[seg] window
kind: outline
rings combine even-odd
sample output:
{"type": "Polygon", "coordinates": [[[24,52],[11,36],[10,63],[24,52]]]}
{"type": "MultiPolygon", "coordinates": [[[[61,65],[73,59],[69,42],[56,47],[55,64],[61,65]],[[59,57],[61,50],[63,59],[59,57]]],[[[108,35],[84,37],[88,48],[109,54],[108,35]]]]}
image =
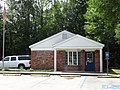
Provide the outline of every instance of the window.
{"type": "Polygon", "coordinates": [[[16,57],[11,57],[11,61],[16,61],[16,57]]]}
{"type": "Polygon", "coordinates": [[[68,62],[68,56],[66,51],[65,53],[66,57],[65,55],[66,59],[66,65],[68,62]]]}
{"type": "Polygon", "coordinates": [[[67,34],[62,34],[62,39],[67,39],[67,34]]]}
{"type": "Polygon", "coordinates": [[[72,65],[72,52],[69,52],[69,65],[72,65]]]}
{"type": "Polygon", "coordinates": [[[7,57],[3,59],[5,60],[3,61],[9,61],[9,57],[7,57]]]}
{"type": "Polygon", "coordinates": [[[76,51],[67,51],[66,54],[66,64],[69,65],[76,65],[80,64],[80,52],[76,51]]]}
{"type": "Polygon", "coordinates": [[[73,52],[73,64],[76,65],[77,65],[77,52],[73,52]]]}
{"type": "Polygon", "coordinates": [[[78,63],[80,66],[80,59],[81,55],[79,51],[78,53],[78,63]]]}
{"type": "Polygon", "coordinates": [[[30,60],[30,57],[18,57],[18,60],[30,60]]]}
{"type": "Polygon", "coordinates": [[[91,52],[87,53],[87,62],[91,63],[92,61],[93,63],[93,54],[94,53],[91,52]]]}

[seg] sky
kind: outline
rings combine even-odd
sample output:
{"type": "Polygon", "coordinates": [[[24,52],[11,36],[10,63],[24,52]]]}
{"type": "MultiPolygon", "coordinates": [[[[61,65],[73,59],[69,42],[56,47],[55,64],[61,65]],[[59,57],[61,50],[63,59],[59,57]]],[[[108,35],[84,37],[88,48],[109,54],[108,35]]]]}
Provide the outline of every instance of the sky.
{"type": "Polygon", "coordinates": [[[4,3],[5,0],[0,0],[0,3],[3,7],[4,3]]]}
{"type": "MultiPolygon", "coordinates": [[[[0,10],[0,14],[2,12],[4,4],[4,1],[7,1],[5,0],[0,0],[0,5],[2,6],[2,10],[0,10]]],[[[5,6],[6,6],[6,5],[5,4],[5,6]]]]}

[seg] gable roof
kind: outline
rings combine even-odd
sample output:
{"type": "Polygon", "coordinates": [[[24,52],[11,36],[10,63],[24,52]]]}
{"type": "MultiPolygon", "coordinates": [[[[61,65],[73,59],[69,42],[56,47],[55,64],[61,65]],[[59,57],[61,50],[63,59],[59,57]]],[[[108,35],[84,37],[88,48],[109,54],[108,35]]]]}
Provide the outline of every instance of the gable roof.
{"type": "Polygon", "coordinates": [[[54,50],[52,49],[57,48],[60,49],[58,48],[68,49],[66,48],[71,49],[99,49],[104,47],[104,44],[102,44],[93,40],[87,38],[80,35],[76,35],[70,32],[66,31],[62,31],[62,32],[56,34],[43,40],[38,42],[34,44],[29,46],[30,49],[33,50],[54,50]],[[63,38],[64,35],[67,35],[67,38],[66,36],[63,38]]]}
{"type": "Polygon", "coordinates": [[[56,48],[97,48],[95,49],[99,48],[103,48],[104,46],[104,44],[102,44],[93,40],[87,38],[80,35],[76,35],[72,37],[63,41],[58,43],[53,46],[56,48]]]}
{"type": "Polygon", "coordinates": [[[29,46],[29,48],[33,49],[44,48],[53,48],[53,45],[60,42],[66,40],[64,39],[62,37],[63,34],[67,34],[67,35],[66,39],[67,39],[75,35],[75,34],[72,33],[65,30],[52,36],[45,39],[34,44],[29,46]]]}

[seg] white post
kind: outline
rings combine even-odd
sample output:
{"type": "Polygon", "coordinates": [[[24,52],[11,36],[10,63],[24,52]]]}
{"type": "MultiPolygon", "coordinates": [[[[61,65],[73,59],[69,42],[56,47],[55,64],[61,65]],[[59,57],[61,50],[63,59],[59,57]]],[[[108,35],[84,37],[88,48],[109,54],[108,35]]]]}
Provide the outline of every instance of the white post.
{"type": "Polygon", "coordinates": [[[54,49],[54,72],[56,72],[57,68],[57,55],[56,57],[57,53],[56,55],[56,49],[54,49]]]}
{"type": "Polygon", "coordinates": [[[103,72],[103,66],[102,63],[103,65],[102,60],[102,49],[100,49],[100,72],[103,72]]]}

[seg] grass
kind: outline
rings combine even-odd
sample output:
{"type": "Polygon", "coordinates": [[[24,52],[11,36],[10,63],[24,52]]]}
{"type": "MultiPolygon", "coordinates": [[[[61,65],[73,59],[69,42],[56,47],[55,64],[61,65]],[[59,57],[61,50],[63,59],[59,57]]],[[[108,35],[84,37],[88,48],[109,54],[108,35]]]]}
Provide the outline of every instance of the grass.
{"type": "MultiPolygon", "coordinates": [[[[114,75],[116,74],[120,74],[120,68],[109,68],[108,73],[108,75],[98,76],[98,78],[120,78],[120,76],[118,75],[114,75]]],[[[107,71],[108,70],[103,71],[106,73],[107,71]]]]}
{"type": "Polygon", "coordinates": [[[111,69],[109,70],[111,74],[120,74],[120,69],[111,69]]]}
{"type": "Polygon", "coordinates": [[[43,69],[26,69],[28,70],[23,70],[21,71],[30,72],[53,72],[53,69],[47,69],[49,70],[43,69]]]}
{"type": "Polygon", "coordinates": [[[5,70],[3,71],[8,71],[21,72],[53,72],[53,69],[47,69],[49,70],[43,69],[26,69],[28,70],[24,69],[16,69],[4,68],[5,69],[0,68],[0,71],[5,70]]]}
{"type": "MultiPolygon", "coordinates": [[[[108,73],[111,74],[120,74],[120,68],[109,68],[108,73]]],[[[104,72],[106,73],[107,72],[106,68],[104,72]]]]}

